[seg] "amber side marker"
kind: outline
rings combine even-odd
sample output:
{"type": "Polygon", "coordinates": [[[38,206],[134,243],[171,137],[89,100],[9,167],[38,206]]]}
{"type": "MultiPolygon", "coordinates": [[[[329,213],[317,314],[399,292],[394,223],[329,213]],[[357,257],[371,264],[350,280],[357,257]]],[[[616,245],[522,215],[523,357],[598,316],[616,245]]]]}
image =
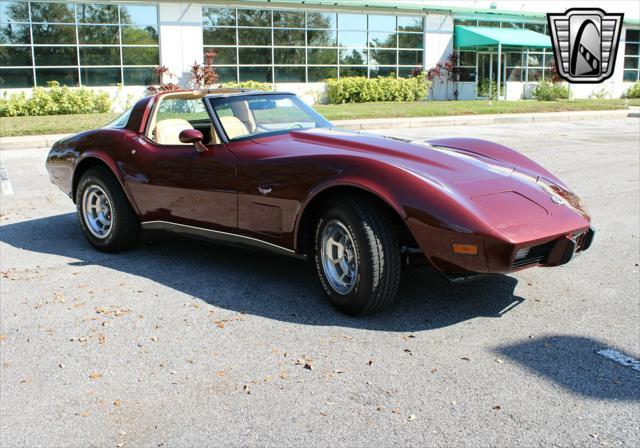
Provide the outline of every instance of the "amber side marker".
{"type": "Polygon", "coordinates": [[[457,254],[470,255],[477,255],[478,253],[478,248],[476,245],[464,244],[460,244],[454,243],[452,247],[453,247],[453,252],[457,254]]]}

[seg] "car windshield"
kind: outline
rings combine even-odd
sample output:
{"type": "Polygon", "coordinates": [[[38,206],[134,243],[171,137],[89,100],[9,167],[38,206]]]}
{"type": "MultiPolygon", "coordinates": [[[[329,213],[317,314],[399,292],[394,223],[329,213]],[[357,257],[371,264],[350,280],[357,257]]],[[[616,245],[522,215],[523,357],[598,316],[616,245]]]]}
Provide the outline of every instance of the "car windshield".
{"type": "Polygon", "coordinates": [[[233,141],[283,133],[296,129],[325,128],[332,127],[329,122],[293,94],[257,94],[249,95],[211,98],[212,106],[229,140],[233,141]]]}

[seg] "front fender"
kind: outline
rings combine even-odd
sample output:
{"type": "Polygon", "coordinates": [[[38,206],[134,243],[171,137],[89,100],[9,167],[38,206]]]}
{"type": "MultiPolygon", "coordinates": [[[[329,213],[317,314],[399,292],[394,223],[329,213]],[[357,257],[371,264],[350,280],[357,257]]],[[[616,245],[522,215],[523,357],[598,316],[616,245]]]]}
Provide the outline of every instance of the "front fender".
{"type": "Polygon", "coordinates": [[[310,189],[302,203],[296,220],[294,241],[298,242],[302,223],[308,208],[320,194],[336,187],[353,187],[371,193],[383,201],[397,213],[425,254],[429,257],[430,249],[427,244],[421,243],[434,241],[440,232],[476,234],[480,232],[490,233],[491,228],[464,206],[460,198],[456,198],[455,193],[435,180],[402,167],[385,162],[359,158],[355,163],[343,163],[338,175],[310,189]]]}
{"type": "Polygon", "coordinates": [[[383,186],[369,181],[368,179],[352,175],[343,175],[323,182],[313,187],[307,194],[301,203],[295,219],[293,240],[295,245],[294,250],[299,251],[300,233],[304,223],[304,218],[308,216],[309,209],[312,207],[318,197],[332,190],[347,187],[357,189],[371,194],[377,197],[391,207],[402,219],[406,221],[407,217],[406,213],[393,193],[383,186]]]}

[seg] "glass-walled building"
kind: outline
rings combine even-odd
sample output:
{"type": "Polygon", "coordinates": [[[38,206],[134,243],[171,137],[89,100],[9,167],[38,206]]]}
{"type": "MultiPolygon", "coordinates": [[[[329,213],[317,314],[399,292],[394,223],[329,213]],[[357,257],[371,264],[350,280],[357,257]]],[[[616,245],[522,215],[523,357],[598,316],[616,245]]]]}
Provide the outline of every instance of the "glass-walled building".
{"type": "MultiPolygon", "coordinates": [[[[552,49],[531,49],[515,47],[517,48],[505,48],[503,52],[504,56],[503,69],[506,75],[504,81],[525,81],[536,82],[551,76],[551,68],[554,58],[552,49]]],[[[461,76],[463,81],[475,81],[475,75],[481,70],[486,63],[487,55],[494,51],[490,48],[479,47],[475,49],[457,50],[455,54],[459,55],[461,76]],[[479,55],[481,60],[477,61],[479,55]]],[[[542,22],[524,22],[516,20],[503,21],[497,20],[484,20],[460,18],[455,18],[453,26],[469,26],[494,27],[512,29],[524,29],[548,35],[547,24],[542,22]]]]}
{"type": "Polygon", "coordinates": [[[331,12],[224,8],[205,6],[203,12],[203,52],[213,51],[216,55],[214,61],[222,81],[236,81],[255,80],[264,82],[291,83],[320,82],[325,79],[343,76],[409,76],[423,66],[424,35],[423,16],[340,13],[331,12]]]}
{"type": "Polygon", "coordinates": [[[2,1],[0,5],[0,76],[1,88],[19,88],[37,86],[46,86],[47,82],[54,80],[68,86],[86,86],[145,85],[152,82],[151,68],[160,64],[158,10],[157,5],[31,2],[2,1]]]}
{"type": "MultiPolygon", "coordinates": [[[[534,84],[551,77],[554,58],[551,48],[516,46],[495,47],[480,45],[457,48],[455,31],[465,27],[529,30],[543,36],[548,35],[545,12],[537,9],[535,2],[527,2],[522,11],[503,11],[497,1],[453,1],[448,5],[436,0],[407,2],[371,1],[258,0],[173,2],[167,1],[10,1],[0,0],[0,91],[44,86],[53,79],[64,85],[107,89],[121,87],[136,92],[155,82],[154,67],[165,66],[175,75],[175,82],[188,87],[190,66],[211,54],[221,82],[252,80],[273,83],[293,90],[320,89],[327,78],[351,76],[388,76],[409,77],[452,60],[455,66],[447,86],[435,94],[434,98],[487,98],[499,96],[512,99],[526,97],[534,84]],[[498,76],[501,82],[499,94],[495,83],[498,76]]],[[[625,21],[614,75],[608,84],[613,96],[620,96],[628,84],[640,78],[640,23],[636,6],[625,11],[625,21]]],[[[558,1],[558,12],[563,12],[575,3],[558,1]]]]}
{"type": "Polygon", "coordinates": [[[623,79],[624,81],[633,82],[640,80],[640,29],[627,28],[625,33],[624,50],[624,66],[623,79]]]}

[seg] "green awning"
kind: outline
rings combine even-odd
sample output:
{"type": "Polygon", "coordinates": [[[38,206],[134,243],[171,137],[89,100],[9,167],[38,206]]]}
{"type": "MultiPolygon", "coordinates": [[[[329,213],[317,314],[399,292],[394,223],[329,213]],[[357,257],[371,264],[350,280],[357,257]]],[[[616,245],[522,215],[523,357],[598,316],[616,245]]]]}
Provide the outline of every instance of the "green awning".
{"type": "Polygon", "coordinates": [[[467,26],[457,25],[454,32],[454,40],[456,48],[463,48],[481,46],[496,46],[500,44],[504,47],[512,46],[536,48],[551,48],[551,41],[549,36],[525,29],[486,27],[467,26]]]}

